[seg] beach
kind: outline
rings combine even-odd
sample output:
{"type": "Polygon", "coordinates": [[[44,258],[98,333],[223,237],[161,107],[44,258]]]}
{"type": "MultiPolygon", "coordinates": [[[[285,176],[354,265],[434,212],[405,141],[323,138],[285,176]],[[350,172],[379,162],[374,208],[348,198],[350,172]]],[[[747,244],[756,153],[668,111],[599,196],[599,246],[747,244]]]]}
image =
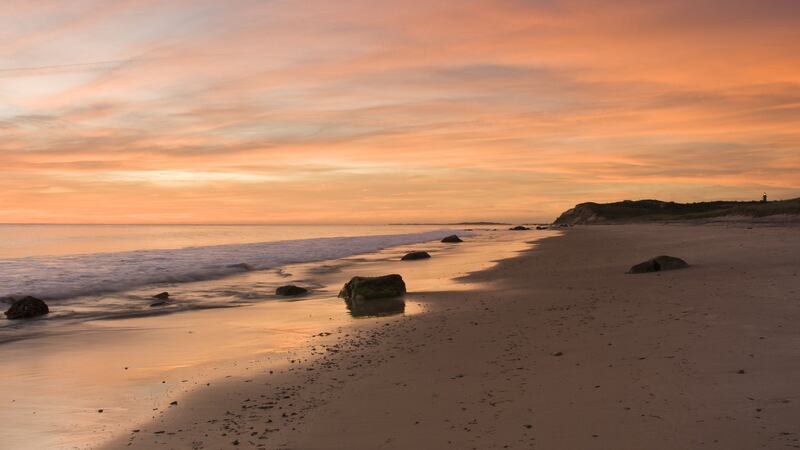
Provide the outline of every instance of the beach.
{"type": "MultiPolygon", "coordinates": [[[[225,239],[242,230],[253,235],[250,240],[286,236],[284,227],[241,228],[171,227],[154,230],[132,226],[107,230],[114,240],[91,239],[97,227],[71,228],[63,233],[90,237],[86,244],[141,246],[140,235],[156,232],[161,238],[148,250],[47,257],[44,271],[41,257],[5,259],[1,263],[32,276],[15,278],[16,286],[54,286],[77,291],[98,287],[98,293],[70,298],[47,298],[52,312],[34,320],[3,320],[0,335],[0,419],[7,427],[0,449],[93,449],[175,408],[171,403],[198,391],[272,371],[276,373],[314,355],[314,344],[328,334],[385,323],[397,316],[414,316],[428,307],[411,297],[379,311],[351,310],[337,295],[342,285],[354,275],[379,275],[398,271],[415,291],[463,291],[476,288],[476,284],[457,281],[459,277],[491,267],[495,260],[510,258],[530,245],[525,242],[556,233],[542,232],[532,235],[501,230],[458,231],[467,242],[455,246],[430,239],[453,231],[419,231],[422,227],[372,227],[374,235],[241,244],[201,246],[163,250],[158,248],[173,243],[208,243],[208,237],[225,239]],[[138,263],[144,276],[152,273],[156,263],[169,266],[176,277],[171,283],[147,283],[123,291],[105,289],[129,283],[138,263]],[[121,275],[98,284],[94,263],[100,261],[124,265],[121,275]],[[276,287],[292,283],[310,289],[305,295],[285,297],[275,295],[276,287]],[[433,258],[419,261],[400,261],[406,251],[429,251],[433,258]],[[254,267],[221,274],[216,270],[245,259],[254,267]],[[164,304],[151,296],[164,290],[171,294],[164,304]],[[275,266],[276,256],[301,262],[275,266]],[[349,254],[349,256],[318,260],[319,255],[349,254]],[[193,266],[183,262],[187,253],[195,257],[193,266]],[[184,273],[207,275],[195,281],[184,273]],[[364,253],[365,245],[382,248],[364,253]],[[386,235],[388,230],[407,234],[386,235]]],[[[341,227],[317,228],[317,234],[341,233],[341,227]]],[[[293,236],[310,235],[315,228],[299,227],[293,236]]],[[[351,227],[350,233],[363,233],[365,228],[351,227]]],[[[69,244],[87,246],[68,238],[69,244]]],[[[107,266],[104,272],[117,274],[107,266]]]]}
{"type": "Polygon", "coordinates": [[[102,448],[258,448],[303,449],[447,448],[632,449],[718,448],[722,449],[789,448],[800,447],[800,394],[795,383],[800,377],[798,321],[800,317],[800,229],[796,226],[762,226],[736,223],[707,225],[636,225],[575,227],[534,243],[528,251],[465,277],[475,288],[464,290],[411,289],[406,300],[420,304],[420,313],[332,328],[310,340],[307,352],[280,368],[259,371],[187,393],[166,409],[102,448]],[[688,269],[633,275],[625,273],[632,265],[662,253],[683,258],[692,266],[688,269]]]}
{"type": "Polygon", "coordinates": [[[365,1],[7,0],[0,2],[0,325],[0,450],[495,450],[704,450],[800,449],[800,56],[800,0],[715,0],[625,1],[585,0],[365,1]]]}

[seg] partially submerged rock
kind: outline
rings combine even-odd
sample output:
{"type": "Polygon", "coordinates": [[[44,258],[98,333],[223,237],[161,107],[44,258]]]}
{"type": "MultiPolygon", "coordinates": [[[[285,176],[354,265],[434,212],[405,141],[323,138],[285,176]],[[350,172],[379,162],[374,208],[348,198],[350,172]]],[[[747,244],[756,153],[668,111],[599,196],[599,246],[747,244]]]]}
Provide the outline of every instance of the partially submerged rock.
{"type": "Polygon", "coordinates": [[[511,231],[520,231],[531,230],[529,229],[531,228],[520,225],[508,229],[511,231]]]}
{"type": "Polygon", "coordinates": [[[414,251],[408,253],[400,259],[404,261],[417,260],[432,258],[430,254],[424,251],[414,251]]]}
{"type": "Polygon", "coordinates": [[[680,269],[689,267],[689,264],[679,258],[665,255],[661,255],[644,262],[632,266],[628,272],[630,274],[636,274],[680,269]]]}
{"type": "Polygon", "coordinates": [[[464,242],[456,235],[451,235],[442,239],[441,242],[446,243],[457,243],[464,242]]]}
{"type": "Polygon", "coordinates": [[[151,296],[155,299],[158,300],[150,304],[150,307],[155,307],[164,306],[170,303],[169,302],[170,295],[167,291],[151,296]]]}
{"type": "Polygon", "coordinates": [[[48,314],[49,312],[49,306],[42,300],[32,296],[27,296],[19,300],[14,301],[8,310],[4,314],[9,320],[26,319],[48,314]]]}
{"type": "Polygon", "coordinates": [[[308,293],[308,289],[294,285],[286,285],[277,288],[275,294],[281,296],[295,296],[302,295],[308,293]]]}
{"type": "Polygon", "coordinates": [[[389,298],[366,300],[355,300],[347,301],[347,308],[353,317],[366,317],[385,316],[403,313],[405,309],[405,301],[401,296],[394,298],[389,298]]]}
{"type": "Polygon", "coordinates": [[[398,297],[406,294],[406,286],[401,276],[397,274],[375,277],[354,277],[344,285],[339,294],[339,297],[349,301],[356,300],[367,300],[398,297]]]}

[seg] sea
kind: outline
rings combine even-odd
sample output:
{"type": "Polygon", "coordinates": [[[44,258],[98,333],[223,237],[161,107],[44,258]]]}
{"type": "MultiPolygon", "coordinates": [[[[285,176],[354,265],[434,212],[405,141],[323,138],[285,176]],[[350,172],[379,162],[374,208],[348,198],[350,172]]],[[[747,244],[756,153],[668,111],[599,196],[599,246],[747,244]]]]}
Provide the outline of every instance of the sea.
{"type": "Polygon", "coordinates": [[[554,235],[556,231],[508,231],[507,226],[351,225],[0,225],[0,310],[14,298],[31,295],[47,301],[51,313],[31,320],[0,320],[0,421],[5,427],[0,447],[18,450],[97,448],[144,426],[178,399],[182,406],[192,394],[234,380],[247,380],[295,370],[295,362],[320,356],[314,350],[322,339],[338,339],[355,331],[426,313],[435,307],[435,293],[479,289],[484,282],[469,276],[532,247],[534,241],[554,235]],[[374,276],[401,273],[410,294],[386,304],[370,302],[369,308],[359,308],[336,297],[341,286],[354,276],[374,276]],[[308,294],[295,298],[277,297],[276,287],[293,283],[310,289],[308,294]],[[409,262],[400,260],[407,251],[428,251],[433,258],[409,262]],[[456,233],[465,239],[461,244],[441,243],[441,237],[456,233]],[[152,297],[165,291],[170,294],[166,303],[152,297]]]}
{"type": "MultiPolygon", "coordinates": [[[[210,307],[228,306],[274,299],[274,288],[282,283],[281,268],[291,264],[334,260],[387,248],[436,240],[454,232],[441,226],[392,225],[0,225],[0,307],[26,295],[41,298],[51,305],[52,312],[46,319],[73,318],[86,319],[210,307]],[[250,271],[272,272],[274,277],[254,287],[193,295],[160,310],[153,309],[150,292],[180,288],[180,284],[219,279],[250,271]]],[[[13,325],[12,321],[0,320],[0,327],[13,325]]]]}

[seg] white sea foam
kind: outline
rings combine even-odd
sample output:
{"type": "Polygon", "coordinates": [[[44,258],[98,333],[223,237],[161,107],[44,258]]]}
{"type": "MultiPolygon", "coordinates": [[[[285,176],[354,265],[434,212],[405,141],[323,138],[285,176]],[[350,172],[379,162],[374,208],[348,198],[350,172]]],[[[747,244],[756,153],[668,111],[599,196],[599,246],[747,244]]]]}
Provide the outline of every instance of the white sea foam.
{"type": "Polygon", "coordinates": [[[453,232],[447,229],[419,233],[306,239],[246,244],[234,244],[162,250],[148,250],[61,256],[0,259],[0,297],[31,295],[51,300],[122,291],[158,283],[195,281],[219,278],[241,271],[275,268],[289,264],[335,259],[401,245],[407,245],[439,239],[453,232]]]}

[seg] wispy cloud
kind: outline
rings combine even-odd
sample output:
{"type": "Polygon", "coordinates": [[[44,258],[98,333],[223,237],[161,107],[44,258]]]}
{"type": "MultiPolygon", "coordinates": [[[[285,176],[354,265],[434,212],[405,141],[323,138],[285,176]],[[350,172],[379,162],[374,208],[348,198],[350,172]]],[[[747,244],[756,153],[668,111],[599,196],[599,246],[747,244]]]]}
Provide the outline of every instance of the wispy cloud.
{"type": "Polygon", "coordinates": [[[1,221],[212,221],[224,215],[226,221],[388,221],[491,218],[510,220],[547,219],[578,201],[649,197],[694,200],[714,198],[751,198],[767,188],[777,196],[800,195],[800,60],[795,57],[800,7],[796,1],[714,0],[660,2],[579,0],[433,2],[413,0],[401,4],[360,0],[295,2],[243,0],[228,2],[175,0],[157,3],[149,0],[12,2],[0,4],[0,174],[1,221]]]}

